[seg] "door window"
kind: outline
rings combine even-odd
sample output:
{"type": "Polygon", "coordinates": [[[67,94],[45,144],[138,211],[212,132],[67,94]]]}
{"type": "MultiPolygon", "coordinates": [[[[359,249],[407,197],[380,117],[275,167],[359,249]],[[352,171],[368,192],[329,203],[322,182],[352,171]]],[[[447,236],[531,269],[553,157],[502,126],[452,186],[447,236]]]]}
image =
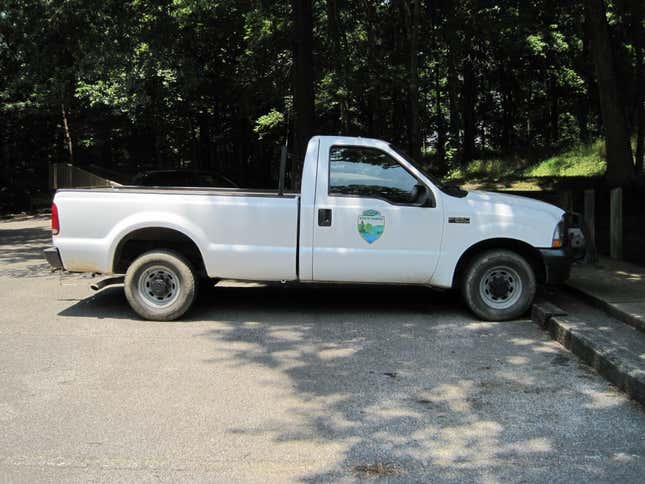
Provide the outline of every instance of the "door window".
{"type": "Polygon", "coordinates": [[[395,159],[379,149],[362,147],[340,146],[333,146],[330,150],[329,160],[330,168],[329,195],[357,196],[382,199],[395,204],[408,204],[413,202],[414,186],[420,182],[411,174],[395,159]]]}

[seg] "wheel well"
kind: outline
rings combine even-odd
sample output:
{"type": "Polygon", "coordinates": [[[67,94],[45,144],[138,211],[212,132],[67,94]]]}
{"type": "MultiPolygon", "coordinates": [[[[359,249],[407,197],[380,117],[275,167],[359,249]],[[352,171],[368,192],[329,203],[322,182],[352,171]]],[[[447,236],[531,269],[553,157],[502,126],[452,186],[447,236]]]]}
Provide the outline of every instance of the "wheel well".
{"type": "Polygon", "coordinates": [[[204,262],[200,251],[198,247],[192,239],[181,232],[172,229],[155,227],[157,228],[146,228],[133,231],[124,237],[119,243],[115,252],[113,263],[113,272],[117,274],[121,274],[125,273],[132,262],[138,257],[147,251],[158,249],[167,249],[176,251],[188,259],[199,274],[205,276],[206,272],[204,262]]]}
{"type": "Polygon", "coordinates": [[[544,262],[541,254],[536,248],[527,243],[514,239],[496,238],[479,242],[470,247],[463,253],[458,262],[454,273],[452,287],[457,287],[462,277],[465,270],[473,259],[480,254],[485,251],[497,249],[505,249],[516,253],[525,258],[532,268],[539,283],[543,283],[546,278],[546,274],[544,262]]]}

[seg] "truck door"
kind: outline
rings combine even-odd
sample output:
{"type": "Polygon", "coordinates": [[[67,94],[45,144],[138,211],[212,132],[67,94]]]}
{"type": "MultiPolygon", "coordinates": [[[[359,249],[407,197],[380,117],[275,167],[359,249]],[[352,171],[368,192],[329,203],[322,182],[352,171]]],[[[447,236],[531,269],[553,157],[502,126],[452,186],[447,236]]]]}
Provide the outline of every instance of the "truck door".
{"type": "Polygon", "coordinates": [[[421,180],[422,176],[413,167],[407,166],[387,145],[369,140],[351,140],[321,137],[319,152],[319,162],[316,186],[313,240],[313,279],[319,281],[376,282],[389,283],[428,283],[436,266],[440,251],[443,227],[441,200],[435,187],[421,180]]]}

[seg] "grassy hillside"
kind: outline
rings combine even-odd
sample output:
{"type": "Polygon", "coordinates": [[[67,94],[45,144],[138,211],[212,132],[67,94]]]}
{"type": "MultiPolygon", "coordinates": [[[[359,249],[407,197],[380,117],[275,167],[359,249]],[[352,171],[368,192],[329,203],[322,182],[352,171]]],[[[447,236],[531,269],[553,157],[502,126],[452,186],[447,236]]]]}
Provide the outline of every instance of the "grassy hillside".
{"type": "Polygon", "coordinates": [[[527,168],[522,172],[522,176],[534,177],[557,176],[567,177],[568,176],[602,176],[605,172],[606,168],[605,151],[605,143],[601,139],[590,145],[583,145],[571,150],[544,160],[534,166],[527,168]]]}
{"type": "Polygon", "coordinates": [[[521,158],[499,159],[486,159],[474,160],[464,167],[452,170],[447,178],[454,181],[469,182],[480,180],[497,180],[505,178],[534,178],[545,177],[602,176],[606,168],[604,141],[598,140],[590,145],[581,145],[567,151],[537,162],[521,158]]]}

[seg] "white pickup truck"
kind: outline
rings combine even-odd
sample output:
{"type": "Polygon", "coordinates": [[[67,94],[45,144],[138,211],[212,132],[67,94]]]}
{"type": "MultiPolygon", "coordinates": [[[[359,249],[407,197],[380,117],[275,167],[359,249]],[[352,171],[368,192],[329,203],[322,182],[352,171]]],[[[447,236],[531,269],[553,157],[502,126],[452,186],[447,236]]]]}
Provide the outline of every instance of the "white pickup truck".
{"type": "Polygon", "coordinates": [[[124,187],[90,189],[62,189],[56,193],[52,209],[53,245],[44,255],[52,267],[75,272],[125,274],[124,285],[128,301],[139,316],[153,320],[175,320],[192,306],[200,281],[216,279],[350,283],[411,284],[460,289],[470,310],[485,320],[508,320],[524,314],[531,305],[538,283],[556,283],[567,279],[573,256],[569,241],[569,217],[558,207],[528,198],[446,187],[419,168],[412,160],[387,142],[372,139],[318,135],[309,142],[303,167],[300,193],[289,193],[210,188],[124,187]]]}

